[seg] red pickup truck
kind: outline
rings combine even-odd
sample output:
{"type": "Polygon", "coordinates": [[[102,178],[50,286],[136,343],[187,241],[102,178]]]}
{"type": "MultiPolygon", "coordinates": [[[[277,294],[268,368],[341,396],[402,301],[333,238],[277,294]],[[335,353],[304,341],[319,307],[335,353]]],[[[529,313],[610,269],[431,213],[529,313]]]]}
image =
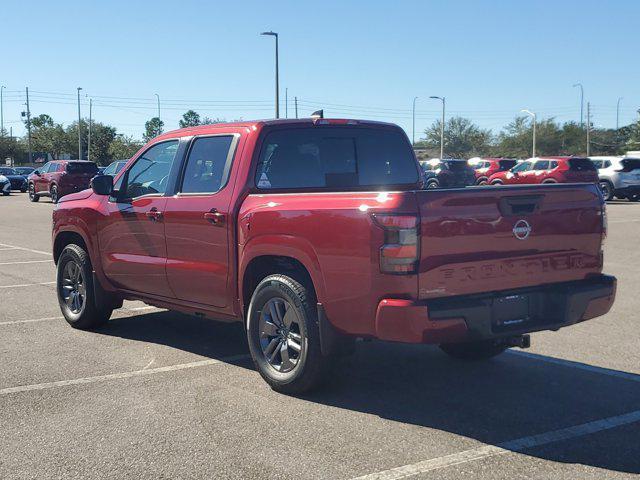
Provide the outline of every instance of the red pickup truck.
{"type": "Polygon", "coordinates": [[[492,357],[513,346],[528,347],[528,332],[557,329],[605,314],[614,302],[616,279],[602,274],[606,219],[604,202],[596,184],[560,184],[539,186],[473,187],[447,190],[425,189],[419,166],[405,133],[395,125],[375,122],[331,119],[303,119],[230,123],[177,130],[155,138],[135,155],[117,176],[94,176],[91,189],[63,197],[53,213],[53,253],[57,268],[57,293],[63,315],[73,327],[87,329],[104,324],[123,299],[138,299],[152,305],[210,318],[245,322],[251,356],[260,374],[277,391],[296,394],[318,385],[334,357],[349,352],[355,338],[435,344],[454,357],[473,360],[492,357]]]}

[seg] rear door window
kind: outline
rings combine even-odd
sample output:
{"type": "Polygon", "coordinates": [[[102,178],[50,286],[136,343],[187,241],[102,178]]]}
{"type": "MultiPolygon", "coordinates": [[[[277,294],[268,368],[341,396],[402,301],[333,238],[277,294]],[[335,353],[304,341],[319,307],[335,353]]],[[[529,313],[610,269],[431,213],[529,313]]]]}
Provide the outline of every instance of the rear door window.
{"type": "Polygon", "coordinates": [[[214,193],[220,190],[227,181],[230,164],[230,148],[234,138],[232,135],[196,138],[193,142],[188,156],[182,182],[181,193],[214,193]]]}
{"type": "Polygon", "coordinates": [[[533,165],[532,169],[535,170],[548,170],[549,168],[549,161],[545,160],[537,160],[533,165]]]}
{"type": "Polygon", "coordinates": [[[300,188],[350,188],[395,185],[416,185],[419,180],[417,166],[409,144],[400,132],[388,130],[345,127],[318,127],[283,130],[277,130],[267,135],[262,147],[255,180],[259,189],[300,188]]]}

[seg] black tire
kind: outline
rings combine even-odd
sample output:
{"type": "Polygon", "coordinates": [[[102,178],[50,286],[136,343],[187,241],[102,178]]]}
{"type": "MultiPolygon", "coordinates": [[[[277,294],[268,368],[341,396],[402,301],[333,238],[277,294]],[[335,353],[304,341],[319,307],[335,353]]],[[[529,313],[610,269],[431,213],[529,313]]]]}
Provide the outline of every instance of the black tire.
{"type": "Polygon", "coordinates": [[[542,184],[554,184],[559,183],[555,180],[551,179],[547,179],[543,181],[542,184]]]}
{"type": "Polygon", "coordinates": [[[3,196],[8,196],[10,195],[10,191],[4,191],[2,192],[3,196]]]}
{"type": "Polygon", "coordinates": [[[445,353],[454,358],[467,361],[473,361],[486,360],[496,356],[504,352],[508,347],[502,342],[498,340],[487,340],[485,341],[480,341],[460,343],[450,344],[441,344],[440,347],[445,353]]]}
{"type": "Polygon", "coordinates": [[[491,185],[497,186],[498,185],[503,185],[504,183],[500,180],[495,180],[491,182],[491,185]]]}
{"type": "Polygon", "coordinates": [[[605,201],[610,201],[614,199],[614,188],[611,182],[607,180],[600,180],[599,185],[605,201]]]}
{"type": "Polygon", "coordinates": [[[633,195],[630,195],[626,198],[631,202],[636,202],[640,201],[640,194],[631,194],[633,195]]]}
{"type": "Polygon", "coordinates": [[[488,185],[488,179],[485,177],[480,177],[476,182],[477,185],[482,186],[488,185]]]}
{"type": "Polygon", "coordinates": [[[426,189],[435,189],[439,188],[439,184],[438,181],[434,180],[430,180],[432,181],[428,181],[426,185],[426,189]]]}
{"type": "Polygon", "coordinates": [[[32,202],[38,202],[40,198],[35,192],[35,187],[33,183],[30,183],[28,187],[28,191],[29,199],[32,202]]]}
{"type": "Polygon", "coordinates": [[[58,201],[59,200],[58,189],[57,185],[53,184],[50,189],[50,196],[52,203],[56,204],[58,201]]]}
{"type": "Polygon", "coordinates": [[[330,366],[330,357],[323,356],[321,352],[319,328],[313,288],[305,286],[289,276],[277,274],[268,276],[260,282],[253,293],[248,311],[247,334],[250,352],[257,370],[265,381],[277,392],[288,394],[299,394],[311,390],[321,384],[330,366]],[[295,351],[290,347],[292,341],[300,348],[296,358],[295,351]],[[281,311],[278,306],[280,301],[284,302],[281,311]],[[274,326],[278,328],[277,332],[272,330],[274,326]]]}
{"type": "MultiPolygon", "coordinates": [[[[58,301],[63,315],[68,323],[75,328],[84,330],[93,329],[105,324],[109,319],[113,311],[113,307],[104,301],[100,302],[96,299],[96,290],[101,292],[101,286],[94,285],[92,268],[89,256],[85,250],[76,244],[69,244],[64,248],[57,262],[57,280],[56,284],[58,301]],[[73,270],[78,272],[77,278],[69,274],[73,270]]],[[[106,294],[101,296],[105,298],[106,294]]]]}

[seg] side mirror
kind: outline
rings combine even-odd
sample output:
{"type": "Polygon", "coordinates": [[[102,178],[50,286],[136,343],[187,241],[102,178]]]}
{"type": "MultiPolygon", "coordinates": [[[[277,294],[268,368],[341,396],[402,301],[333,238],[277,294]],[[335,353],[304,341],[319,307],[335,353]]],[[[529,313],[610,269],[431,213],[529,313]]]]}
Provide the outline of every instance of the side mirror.
{"type": "Polygon", "coordinates": [[[92,178],[90,184],[92,189],[95,194],[99,195],[111,195],[113,191],[113,177],[110,175],[97,175],[92,178]]]}

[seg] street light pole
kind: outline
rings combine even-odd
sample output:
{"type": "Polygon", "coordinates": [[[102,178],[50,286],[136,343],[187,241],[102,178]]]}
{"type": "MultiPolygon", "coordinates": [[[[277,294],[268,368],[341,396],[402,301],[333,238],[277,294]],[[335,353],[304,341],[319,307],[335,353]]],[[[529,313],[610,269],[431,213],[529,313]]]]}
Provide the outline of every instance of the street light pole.
{"type": "Polygon", "coordinates": [[[624,97],[619,97],[617,101],[616,112],[616,130],[620,129],[619,128],[619,117],[620,103],[623,98],[624,97]]]}
{"type": "Polygon", "coordinates": [[[77,95],[78,117],[78,159],[82,161],[82,156],[81,135],[81,119],[80,96],[80,92],[82,89],[81,87],[77,87],[77,95]]]}
{"type": "Polygon", "coordinates": [[[288,118],[288,88],[285,88],[285,118],[288,118]]]}
{"type": "Polygon", "coordinates": [[[158,115],[157,115],[159,120],[161,120],[160,107],[160,99],[159,94],[156,93],[155,95],[157,98],[157,107],[158,115]]]}
{"type": "Polygon", "coordinates": [[[573,85],[574,88],[579,86],[581,94],[580,99],[581,104],[580,113],[580,123],[582,129],[584,126],[584,119],[583,115],[584,105],[584,93],[583,86],[581,83],[577,83],[573,85]]]}
{"type": "MultiPolygon", "coordinates": [[[[30,166],[33,162],[32,150],[31,141],[31,118],[29,98],[29,92],[28,87],[25,88],[26,94],[26,110],[27,124],[28,146],[28,159],[30,166]]],[[[12,131],[11,136],[12,138],[12,131]]]]}
{"type": "Polygon", "coordinates": [[[4,133],[3,114],[3,91],[6,87],[4,85],[0,86],[0,137],[4,137],[4,133]]]}
{"type": "Polygon", "coordinates": [[[524,109],[520,111],[526,113],[532,117],[533,126],[533,130],[532,151],[532,157],[535,158],[536,156],[536,125],[537,121],[536,118],[536,114],[528,110],[524,109]]]}
{"type": "Polygon", "coordinates": [[[413,100],[413,112],[412,116],[413,120],[412,127],[412,146],[416,145],[415,144],[415,114],[416,100],[418,99],[417,95],[413,100]]]}
{"type": "Polygon", "coordinates": [[[93,99],[89,98],[89,113],[88,134],[88,141],[87,156],[87,160],[90,160],[91,135],[92,131],[92,100],[93,99]]]}
{"type": "Polygon", "coordinates": [[[586,151],[586,155],[589,156],[590,154],[590,129],[591,125],[590,112],[590,102],[587,102],[587,125],[586,136],[587,140],[586,151]]]}
{"type": "Polygon", "coordinates": [[[434,96],[430,96],[431,99],[437,99],[441,100],[442,104],[442,116],[441,121],[440,150],[440,159],[444,158],[444,137],[445,115],[445,97],[434,96]]]}
{"type": "Polygon", "coordinates": [[[273,36],[275,39],[275,119],[279,118],[279,54],[278,37],[278,33],[271,31],[267,32],[262,32],[261,35],[269,36],[273,36]]]}

